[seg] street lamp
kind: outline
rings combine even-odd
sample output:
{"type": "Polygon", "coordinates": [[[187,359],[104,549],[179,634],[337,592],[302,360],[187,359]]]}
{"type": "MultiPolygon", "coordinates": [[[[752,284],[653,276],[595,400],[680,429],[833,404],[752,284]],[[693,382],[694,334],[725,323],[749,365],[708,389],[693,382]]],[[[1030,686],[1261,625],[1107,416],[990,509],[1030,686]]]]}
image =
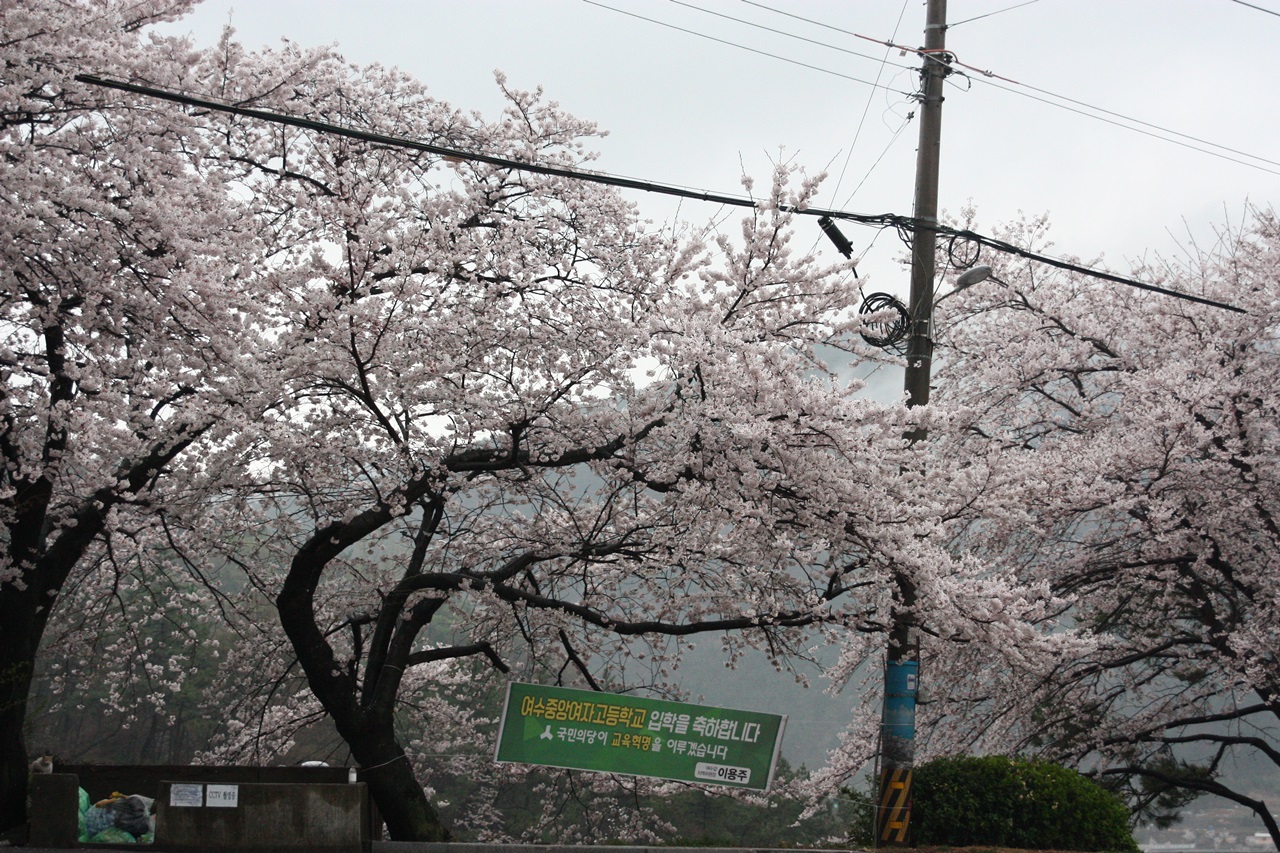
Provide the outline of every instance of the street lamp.
{"type": "Polygon", "coordinates": [[[959,275],[955,282],[955,290],[961,290],[973,285],[989,279],[999,282],[1000,280],[994,277],[992,267],[988,265],[976,265],[959,275]]]}
{"type": "Polygon", "coordinates": [[[958,276],[955,282],[955,289],[960,290],[986,280],[992,276],[992,268],[987,265],[977,265],[965,271],[958,276]]]}

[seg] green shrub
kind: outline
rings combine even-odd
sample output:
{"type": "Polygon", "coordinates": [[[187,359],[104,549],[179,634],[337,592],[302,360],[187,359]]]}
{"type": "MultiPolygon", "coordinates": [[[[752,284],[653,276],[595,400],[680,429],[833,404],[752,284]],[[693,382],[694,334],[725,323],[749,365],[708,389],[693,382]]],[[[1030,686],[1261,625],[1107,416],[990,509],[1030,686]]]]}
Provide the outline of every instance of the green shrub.
{"type": "Polygon", "coordinates": [[[984,845],[1030,849],[1050,849],[1080,851],[1138,851],[1129,829],[1128,812],[1121,799],[1078,773],[1048,762],[994,756],[942,758],[915,769],[911,835],[915,844],[963,846],[984,845]]]}

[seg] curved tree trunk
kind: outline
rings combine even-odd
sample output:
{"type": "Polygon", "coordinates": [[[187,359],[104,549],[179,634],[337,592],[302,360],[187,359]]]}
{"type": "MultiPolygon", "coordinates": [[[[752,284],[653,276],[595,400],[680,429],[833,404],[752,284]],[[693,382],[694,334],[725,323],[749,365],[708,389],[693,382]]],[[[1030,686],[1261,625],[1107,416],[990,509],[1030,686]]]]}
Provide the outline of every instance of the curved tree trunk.
{"type": "Polygon", "coordinates": [[[368,786],[370,797],[377,806],[392,841],[442,842],[451,840],[450,833],[429,801],[404,751],[390,731],[376,731],[383,726],[356,726],[354,731],[340,723],[337,728],[351,748],[353,756],[361,766],[361,778],[368,786]]]}
{"type": "Polygon", "coordinates": [[[395,689],[389,689],[363,703],[353,670],[339,664],[324,633],[317,624],[314,603],[315,590],[330,559],[351,541],[358,540],[360,528],[385,522],[386,508],[379,508],[349,523],[336,523],[318,532],[295,556],[276,603],[282,625],[290,640],[312,692],[326,710],[360,766],[371,797],[381,813],[393,841],[445,841],[451,837],[418,781],[411,763],[394,734],[395,689]]]}

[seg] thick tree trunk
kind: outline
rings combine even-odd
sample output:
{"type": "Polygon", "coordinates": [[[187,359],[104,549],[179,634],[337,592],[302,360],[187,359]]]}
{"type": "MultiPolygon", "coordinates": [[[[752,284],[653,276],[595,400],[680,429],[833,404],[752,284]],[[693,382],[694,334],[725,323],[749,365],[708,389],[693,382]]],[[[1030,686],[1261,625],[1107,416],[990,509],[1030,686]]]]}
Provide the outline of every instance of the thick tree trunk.
{"type": "MultiPolygon", "coordinates": [[[[35,568],[21,576],[20,581],[0,582],[0,833],[24,825],[27,821],[28,757],[24,734],[24,727],[37,654],[48,619],[49,610],[56,604],[56,586],[50,588],[48,580],[51,576],[59,586],[66,572],[56,572],[46,563],[37,563],[35,568]]],[[[22,531],[9,544],[11,558],[20,565],[24,562],[35,563],[31,541],[35,538],[22,531]]]]}
{"type": "Polygon", "coordinates": [[[24,727],[37,656],[50,614],[59,599],[57,594],[80,551],[75,552],[71,559],[34,559],[36,537],[14,532],[20,528],[10,527],[9,560],[18,565],[34,565],[17,580],[0,584],[0,831],[7,831],[27,822],[28,758],[24,727]]]}
{"type": "Polygon", "coordinates": [[[390,517],[384,507],[363,514],[351,523],[339,523],[317,532],[295,557],[276,602],[281,621],[313,693],[332,718],[337,729],[361,767],[372,798],[387,825],[392,841],[447,841],[450,836],[417,780],[413,767],[394,733],[394,689],[362,705],[354,673],[338,662],[331,645],[315,621],[314,592],[329,560],[350,542],[361,539],[360,527],[374,529],[390,517]]]}
{"type": "MultiPolygon", "coordinates": [[[[24,825],[27,820],[26,804],[28,775],[27,751],[23,731],[27,705],[34,667],[34,653],[27,654],[28,644],[24,642],[16,647],[10,646],[5,642],[0,648],[0,833],[24,825]]],[[[0,640],[8,640],[6,631],[0,630],[0,640]]]]}
{"type": "Polygon", "coordinates": [[[22,734],[22,723],[27,714],[27,694],[31,686],[32,661],[15,661],[7,654],[0,658],[0,834],[27,823],[27,745],[22,734]]]}
{"type": "Polygon", "coordinates": [[[451,835],[427,797],[405,753],[390,731],[347,731],[339,724],[339,730],[351,748],[353,756],[362,767],[361,778],[368,786],[371,797],[386,824],[391,841],[443,842],[451,840],[451,835]]]}
{"type": "Polygon", "coordinates": [[[63,584],[94,538],[102,532],[108,506],[116,499],[105,489],[84,502],[75,515],[74,523],[51,539],[46,530],[46,510],[53,490],[46,478],[21,486],[8,509],[13,518],[5,531],[10,539],[5,543],[9,566],[26,567],[15,580],[0,583],[0,832],[26,823],[27,761],[24,727],[37,656],[52,611],[57,605],[63,584]]]}

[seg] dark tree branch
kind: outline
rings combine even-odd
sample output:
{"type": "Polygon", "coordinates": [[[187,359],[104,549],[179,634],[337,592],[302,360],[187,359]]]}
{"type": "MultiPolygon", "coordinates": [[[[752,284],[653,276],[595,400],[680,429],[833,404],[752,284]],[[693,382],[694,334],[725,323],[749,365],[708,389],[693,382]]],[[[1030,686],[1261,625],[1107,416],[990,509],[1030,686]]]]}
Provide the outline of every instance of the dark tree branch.
{"type": "Polygon", "coordinates": [[[406,660],[407,666],[413,666],[438,661],[458,658],[481,654],[488,658],[492,665],[501,672],[505,674],[510,672],[510,667],[504,662],[488,642],[479,642],[474,644],[419,651],[408,656],[406,660]]]}
{"type": "Polygon", "coordinates": [[[586,680],[593,690],[598,691],[602,691],[601,687],[591,674],[585,663],[581,658],[573,647],[567,634],[563,629],[559,629],[559,637],[566,651],[568,662],[573,664],[586,680]]]}

